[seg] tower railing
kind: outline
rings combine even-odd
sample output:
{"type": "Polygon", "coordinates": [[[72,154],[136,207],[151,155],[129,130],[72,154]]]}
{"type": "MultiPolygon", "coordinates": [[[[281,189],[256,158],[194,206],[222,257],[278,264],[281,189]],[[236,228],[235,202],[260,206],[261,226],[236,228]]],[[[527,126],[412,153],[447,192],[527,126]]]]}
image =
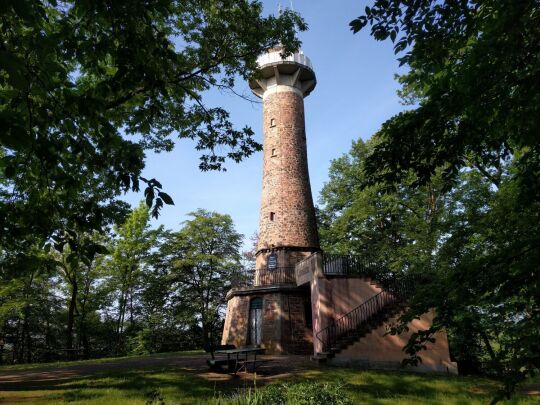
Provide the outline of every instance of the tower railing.
{"type": "Polygon", "coordinates": [[[282,59],[280,51],[266,53],[258,57],[257,60],[259,67],[263,67],[268,64],[286,62],[295,62],[313,69],[312,63],[308,57],[304,54],[300,52],[297,52],[286,57],[282,59]]]}
{"type": "Polygon", "coordinates": [[[240,271],[234,278],[232,281],[232,288],[251,287],[255,287],[267,285],[273,285],[296,284],[295,267],[278,267],[273,269],[264,268],[258,269],[248,269],[240,271]]]}
{"type": "Polygon", "coordinates": [[[388,274],[392,274],[387,267],[363,257],[354,255],[339,255],[323,253],[323,274],[330,276],[363,276],[371,278],[385,279],[388,274]]]}

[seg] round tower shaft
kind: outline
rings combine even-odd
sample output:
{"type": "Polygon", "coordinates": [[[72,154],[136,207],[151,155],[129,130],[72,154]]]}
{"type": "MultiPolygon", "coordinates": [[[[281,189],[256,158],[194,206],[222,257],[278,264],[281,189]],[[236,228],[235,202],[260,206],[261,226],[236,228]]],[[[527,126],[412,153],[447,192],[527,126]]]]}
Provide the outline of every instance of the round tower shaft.
{"type": "Polygon", "coordinates": [[[259,58],[260,76],[250,81],[250,87],[255,94],[263,99],[263,124],[264,128],[263,165],[263,180],[256,273],[257,282],[261,284],[277,284],[294,282],[294,273],[292,269],[296,263],[311,253],[320,249],[313,202],[309,180],[303,98],[315,88],[316,80],[310,61],[303,53],[297,53],[285,58],[280,56],[281,48],[271,50],[259,58]],[[287,281],[287,273],[291,279],[287,281]]]}

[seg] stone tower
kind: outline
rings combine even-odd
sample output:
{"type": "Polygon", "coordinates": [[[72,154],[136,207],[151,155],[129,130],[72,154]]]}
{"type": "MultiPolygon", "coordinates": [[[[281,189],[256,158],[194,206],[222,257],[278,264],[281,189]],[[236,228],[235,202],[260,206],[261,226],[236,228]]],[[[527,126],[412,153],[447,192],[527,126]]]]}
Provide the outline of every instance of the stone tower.
{"type": "MultiPolygon", "coordinates": [[[[228,302],[222,341],[222,345],[249,346],[261,346],[269,353],[314,354],[313,359],[338,364],[355,364],[370,368],[400,368],[405,355],[402,349],[410,334],[430,328],[434,313],[430,311],[408,324],[407,334],[400,336],[387,335],[388,327],[394,323],[408,301],[410,283],[385,268],[360,256],[346,255],[342,256],[326,255],[320,250],[308,172],[303,99],[315,88],[316,78],[309,60],[301,51],[283,59],[280,47],[269,51],[258,59],[259,75],[250,81],[251,90],[263,100],[263,117],[264,139],[262,195],[259,228],[259,238],[254,271],[240,278],[227,295],[228,302]]],[[[446,335],[441,332],[423,355],[423,364],[414,370],[419,371],[454,372],[456,368],[450,359],[446,335]]]]}
{"type": "Polygon", "coordinates": [[[296,286],[295,264],[320,250],[315,214],[309,181],[303,99],[313,90],[316,84],[316,78],[309,59],[300,51],[283,59],[281,47],[276,47],[258,58],[259,74],[249,82],[250,87],[255,94],[263,99],[264,150],[263,155],[263,184],[259,228],[259,237],[255,271],[243,283],[230,290],[227,296],[228,301],[222,343],[238,346],[259,345],[265,348],[268,353],[309,353],[313,351],[312,310],[309,285],[296,286]]]}
{"type": "Polygon", "coordinates": [[[259,237],[256,268],[262,284],[266,282],[262,272],[275,267],[279,269],[292,267],[307,254],[319,250],[319,243],[308,171],[303,99],[313,90],[316,84],[316,78],[309,59],[301,51],[285,58],[281,57],[282,48],[277,47],[259,58],[260,77],[250,81],[250,87],[255,94],[263,99],[263,124],[264,132],[263,181],[259,228],[259,237]]]}

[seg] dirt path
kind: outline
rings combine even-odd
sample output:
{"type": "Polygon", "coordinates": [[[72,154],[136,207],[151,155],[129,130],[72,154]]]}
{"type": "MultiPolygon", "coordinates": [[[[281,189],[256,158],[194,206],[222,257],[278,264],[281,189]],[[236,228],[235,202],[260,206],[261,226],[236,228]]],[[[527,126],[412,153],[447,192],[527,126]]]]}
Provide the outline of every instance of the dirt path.
{"type": "MultiPolygon", "coordinates": [[[[122,359],[96,364],[82,364],[58,367],[48,367],[25,370],[12,370],[0,371],[0,391],[30,388],[44,387],[53,382],[83,377],[115,370],[124,369],[164,368],[177,367],[185,368],[204,378],[211,380],[221,380],[253,378],[251,373],[240,373],[236,376],[225,373],[211,372],[206,363],[207,356],[202,355],[196,356],[182,356],[174,355],[169,356],[143,357],[122,359]]],[[[297,373],[314,367],[307,356],[262,356],[262,360],[270,360],[257,370],[257,378],[263,380],[269,380],[297,373]]]]}

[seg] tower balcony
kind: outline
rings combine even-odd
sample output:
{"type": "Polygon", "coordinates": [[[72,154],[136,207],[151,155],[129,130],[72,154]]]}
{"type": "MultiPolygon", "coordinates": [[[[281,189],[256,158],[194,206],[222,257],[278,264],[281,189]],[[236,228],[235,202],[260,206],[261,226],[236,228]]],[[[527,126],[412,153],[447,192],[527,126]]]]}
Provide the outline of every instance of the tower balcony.
{"type": "Polygon", "coordinates": [[[312,92],[316,85],[316,77],[311,60],[301,51],[282,57],[281,53],[282,49],[279,47],[269,50],[269,51],[258,57],[257,61],[259,73],[249,81],[249,85],[254,94],[259,97],[263,98],[266,91],[274,89],[278,86],[288,86],[297,90],[305,97],[312,92]]]}
{"type": "Polygon", "coordinates": [[[240,288],[279,285],[296,285],[295,267],[278,267],[274,269],[269,269],[265,268],[245,270],[238,273],[237,277],[235,277],[232,283],[232,288],[240,288]]]}

